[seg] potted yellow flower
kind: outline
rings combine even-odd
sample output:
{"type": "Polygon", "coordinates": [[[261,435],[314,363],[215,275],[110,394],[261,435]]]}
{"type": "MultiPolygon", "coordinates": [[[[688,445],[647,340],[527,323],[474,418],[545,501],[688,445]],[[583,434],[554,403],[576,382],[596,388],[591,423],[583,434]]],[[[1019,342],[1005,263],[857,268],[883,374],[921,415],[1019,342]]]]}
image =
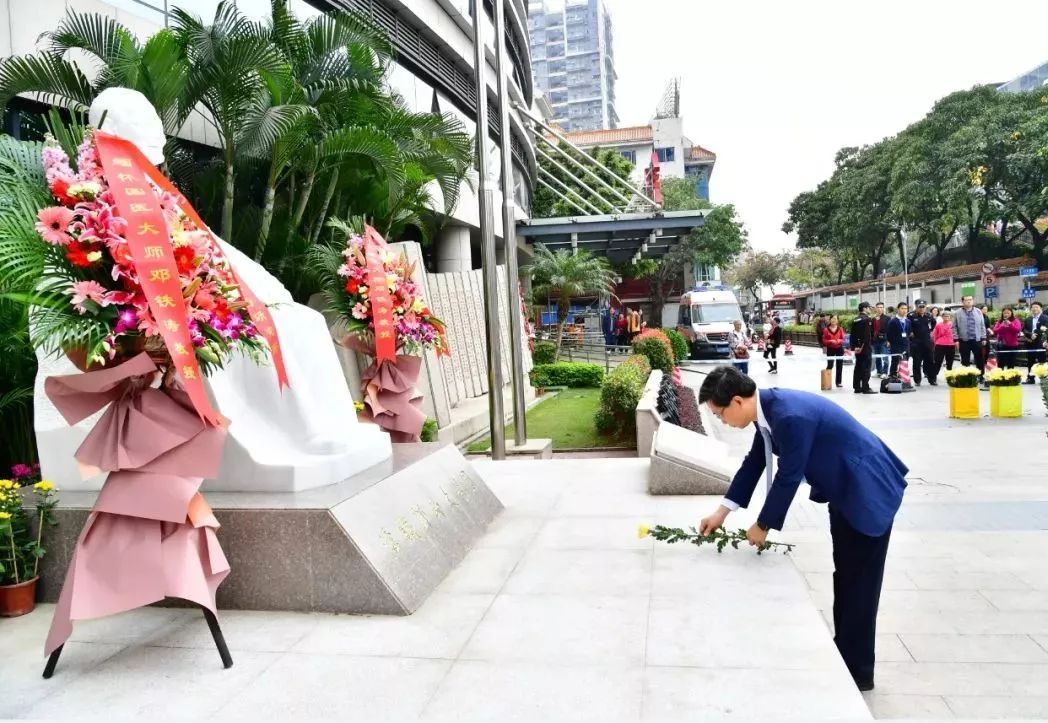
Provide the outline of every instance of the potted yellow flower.
{"type": "Polygon", "coordinates": [[[962,366],[946,372],[945,377],[950,390],[950,416],[955,418],[968,419],[975,419],[980,417],[978,383],[980,372],[978,368],[969,366],[962,366]]]}
{"type": "Polygon", "coordinates": [[[1031,371],[1038,381],[1041,391],[1046,411],[1048,414],[1048,363],[1040,363],[1033,366],[1031,371]]]}
{"type": "Polygon", "coordinates": [[[57,502],[55,485],[48,481],[36,482],[30,489],[35,498],[35,516],[27,512],[23,495],[27,495],[30,491],[22,488],[19,482],[0,479],[0,616],[12,617],[26,614],[34,610],[40,558],[44,556],[45,550],[42,546],[44,528],[55,525],[52,512],[57,502]]]}
{"type": "Polygon", "coordinates": [[[985,377],[990,389],[990,412],[992,417],[1021,417],[1023,412],[1022,391],[1020,386],[1023,376],[1021,371],[1013,368],[1009,369],[996,368],[987,373],[985,377]]]}

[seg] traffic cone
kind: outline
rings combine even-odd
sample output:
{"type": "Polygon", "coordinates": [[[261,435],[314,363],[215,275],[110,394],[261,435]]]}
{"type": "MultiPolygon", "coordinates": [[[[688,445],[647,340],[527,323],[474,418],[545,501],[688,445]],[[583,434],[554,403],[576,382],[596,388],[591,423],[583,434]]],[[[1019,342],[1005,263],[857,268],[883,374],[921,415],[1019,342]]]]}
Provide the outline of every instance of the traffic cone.
{"type": "Polygon", "coordinates": [[[784,343],[784,355],[793,355],[793,349],[792,340],[786,339],[784,343]]]}
{"type": "Polygon", "coordinates": [[[764,352],[766,347],[766,343],[764,338],[760,338],[759,341],[758,350],[763,353],[764,352]]]}
{"type": "Polygon", "coordinates": [[[915,391],[912,381],[909,360],[903,357],[898,364],[897,373],[898,376],[902,385],[903,391],[915,391]]]}
{"type": "Polygon", "coordinates": [[[985,366],[985,372],[988,373],[996,369],[998,365],[996,357],[991,355],[986,361],[985,366]]]}

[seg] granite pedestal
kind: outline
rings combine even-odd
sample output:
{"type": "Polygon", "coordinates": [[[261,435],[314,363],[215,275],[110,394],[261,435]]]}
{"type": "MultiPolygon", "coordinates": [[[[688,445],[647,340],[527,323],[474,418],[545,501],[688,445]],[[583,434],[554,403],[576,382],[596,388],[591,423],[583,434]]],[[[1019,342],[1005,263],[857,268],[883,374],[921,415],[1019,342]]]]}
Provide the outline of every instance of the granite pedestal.
{"type": "MultiPolygon", "coordinates": [[[[205,495],[221,525],[218,536],[233,571],[217,592],[220,609],[399,614],[414,613],[435,587],[454,569],[502,509],[502,504],[453,444],[395,444],[392,458],[337,484],[296,493],[211,493],[205,495]]],[[[40,593],[42,601],[56,601],[75,542],[95,500],[95,492],[64,493],[57,515],[59,523],[45,559],[40,593]]]]}
{"type": "Polygon", "coordinates": [[[656,495],[720,495],[727,492],[736,465],[731,460],[728,446],[722,442],[664,421],[654,433],[649,471],[649,493],[656,495]]]}

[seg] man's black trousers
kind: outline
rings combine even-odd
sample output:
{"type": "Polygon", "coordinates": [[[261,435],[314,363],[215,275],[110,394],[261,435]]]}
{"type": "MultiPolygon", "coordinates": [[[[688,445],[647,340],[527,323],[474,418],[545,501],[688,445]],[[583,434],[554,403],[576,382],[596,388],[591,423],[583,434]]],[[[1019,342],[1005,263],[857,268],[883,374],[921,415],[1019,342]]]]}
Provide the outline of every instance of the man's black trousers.
{"type": "Polygon", "coordinates": [[[873,682],[875,657],[876,620],[891,529],[878,537],[870,537],[855,530],[845,518],[831,506],[829,510],[835,572],[833,576],[834,599],[833,610],[835,643],[854,680],[860,685],[873,682]]]}
{"type": "Polygon", "coordinates": [[[853,375],[853,388],[857,391],[861,391],[869,389],[870,378],[872,371],[873,358],[872,349],[867,345],[861,353],[855,355],[853,375]]]}

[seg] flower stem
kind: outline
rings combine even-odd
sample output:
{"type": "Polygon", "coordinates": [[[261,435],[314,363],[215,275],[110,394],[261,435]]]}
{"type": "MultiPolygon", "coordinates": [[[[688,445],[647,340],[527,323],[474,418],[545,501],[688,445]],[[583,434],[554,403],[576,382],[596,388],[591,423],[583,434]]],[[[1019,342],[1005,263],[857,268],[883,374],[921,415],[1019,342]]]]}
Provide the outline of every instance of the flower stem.
{"type": "Polygon", "coordinates": [[[9,525],[8,527],[11,544],[11,560],[14,573],[15,584],[19,584],[21,581],[18,570],[17,560],[15,550],[16,550],[13,529],[13,525],[9,525]]]}
{"type": "MultiPolygon", "coordinates": [[[[658,540],[673,544],[680,542],[689,542],[698,546],[705,544],[712,544],[716,546],[719,554],[728,545],[737,550],[741,543],[748,542],[745,528],[730,532],[720,528],[707,535],[702,535],[693,527],[689,528],[690,532],[683,529],[657,525],[649,530],[648,535],[658,540]]],[[[757,554],[776,548],[782,548],[784,554],[789,552],[794,548],[795,544],[766,541],[757,548],[757,554]]]]}
{"type": "MultiPolygon", "coordinates": [[[[38,551],[40,547],[42,539],[42,533],[45,522],[46,509],[42,507],[38,507],[38,524],[37,547],[38,551]]],[[[33,577],[37,577],[40,558],[39,554],[34,553],[34,562],[33,577]]]]}

